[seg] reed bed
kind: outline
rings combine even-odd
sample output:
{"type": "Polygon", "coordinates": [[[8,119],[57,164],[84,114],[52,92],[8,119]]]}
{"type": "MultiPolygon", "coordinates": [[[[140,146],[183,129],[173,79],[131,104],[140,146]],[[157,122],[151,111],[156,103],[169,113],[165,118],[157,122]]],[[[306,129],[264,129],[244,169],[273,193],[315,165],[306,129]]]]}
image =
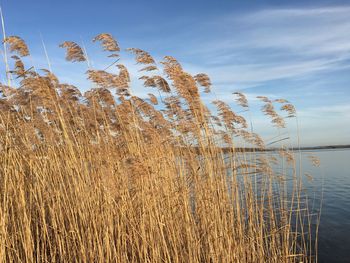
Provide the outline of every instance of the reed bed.
{"type": "MultiPolygon", "coordinates": [[[[315,240],[311,231],[311,216],[299,173],[296,168],[293,154],[284,148],[279,153],[284,169],[277,172],[272,168],[278,160],[268,152],[254,153],[266,147],[263,139],[251,131],[244,117],[234,112],[225,101],[214,100],[215,114],[202,102],[201,93],[211,93],[211,80],[203,73],[193,76],[186,72],[176,59],[169,56],[159,63],[146,51],[136,48],[126,49],[134,56],[140,69],[138,78],[150,92],[148,99],[136,97],[131,90],[128,69],[117,62],[121,52],[117,42],[110,34],[104,33],[93,38],[115,63],[103,70],[89,67],[87,75],[94,87],[82,94],[77,87],[62,83],[50,70],[36,71],[33,67],[25,68],[22,57],[30,55],[28,47],[19,36],[6,37],[7,52],[12,52],[12,62],[6,61],[13,69],[8,73],[10,85],[1,84],[0,92],[0,261],[5,262],[276,262],[316,262],[315,240]],[[243,142],[253,150],[248,152],[235,146],[243,142]]],[[[285,117],[295,117],[295,109],[289,102],[260,97],[263,103],[263,111],[278,129],[285,127],[285,117]]],[[[76,42],[66,41],[60,45],[67,50],[67,61],[83,63],[88,59],[84,50],[76,42]]],[[[235,92],[237,102],[245,112],[250,109],[245,94],[235,92]]]]}

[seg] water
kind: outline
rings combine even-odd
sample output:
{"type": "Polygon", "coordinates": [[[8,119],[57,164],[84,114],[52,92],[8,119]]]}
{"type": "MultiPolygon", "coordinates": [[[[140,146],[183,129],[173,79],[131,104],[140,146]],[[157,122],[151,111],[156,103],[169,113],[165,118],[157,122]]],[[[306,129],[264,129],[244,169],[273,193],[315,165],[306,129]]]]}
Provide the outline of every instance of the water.
{"type": "MultiPolygon", "coordinates": [[[[350,263],[350,149],[339,149],[337,150],[327,150],[301,151],[301,156],[303,183],[310,199],[310,207],[311,212],[321,213],[318,236],[318,263],[350,263]],[[309,157],[311,156],[319,157],[320,163],[319,167],[314,166],[309,157]],[[303,174],[308,173],[312,176],[312,180],[303,174]]],[[[256,153],[262,155],[275,156],[277,160],[282,161],[278,154],[273,152],[256,153]]],[[[277,172],[281,171],[280,162],[272,168],[277,172]]],[[[299,153],[295,152],[296,163],[299,163],[299,153]]],[[[227,174],[231,175],[233,171],[229,170],[227,174]]],[[[314,221],[318,221],[315,215],[314,221]]],[[[296,170],[299,171],[298,164],[296,170]]],[[[316,227],[314,224],[314,231],[316,227]]]]}
{"type": "Polygon", "coordinates": [[[320,263],[350,263],[350,149],[336,150],[314,151],[302,152],[302,162],[303,172],[309,172],[313,177],[313,181],[307,184],[307,188],[312,192],[316,192],[316,200],[320,200],[319,197],[322,197],[321,218],[319,229],[318,254],[320,263]],[[315,167],[311,165],[307,157],[310,154],[318,156],[321,162],[319,167],[315,167]]]}

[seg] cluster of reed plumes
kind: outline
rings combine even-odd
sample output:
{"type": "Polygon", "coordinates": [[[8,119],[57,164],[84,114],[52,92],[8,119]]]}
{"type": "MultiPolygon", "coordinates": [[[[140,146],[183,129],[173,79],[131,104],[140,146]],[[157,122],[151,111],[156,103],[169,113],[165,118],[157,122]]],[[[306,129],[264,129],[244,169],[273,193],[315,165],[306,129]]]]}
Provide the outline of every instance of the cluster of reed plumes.
{"type": "MultiPolygon", "coordinates": [[[[315,260],[314,240],[310,231],[310,216],[299,176],[295,170],[290,174],[285,172],[291,167],[295,168],[293,155],[286,148],[279,151],[285,167],[276,173],[273,168],[277,159],[267,152],[257,153],[244,151],[235,147],[235,141],[245,142],[252,149],[264,149],[264,141],[249,129],[246,119],[233,111],[227,103],[219,100],[213,102],[218,111],[215,116],[202,102],[200,92],[210,92],[211,82],[206,74],[192,75],[186,72],[175,58],[168,56],[158,64],[148,52],[135,48],[128,49],[135,57],[140,69],[140,79],[148,89],[157,91],[156,95],[150,93],[148,98],[141,98],[132,94],[128,69],[123,65],[113,65],[107,70],[88,69],[87,75],[95,87],[83,94],[74,86],[61,83],[51,70],[43,70],[41,75],[32,67],[26,68],[22,60],[29,52],[25,42],[16,35],[4,40],[9,52],[13,52],[14,68],[7,72],[10,84],[0,86],[0,261],[13,262],[310,262],[315,260]],[[14,79],[20,84],[15,88],[14,79]]],[[[280,105],[289,118],[295,115],[294,107],[285,100],[273,101],[261,96],[265,103],[263,110],[277,128],[285,127],[284,119],[272,105],[280,105]]],[[[120,55],[119,45],[110,34],[100,34],[94,38],[115,61],[120,55]]],[[[67,50],[66,60],[82,63],[88,59],[84,50],[76,43],[67,41],[60,45],[67,50]]],[[[243,111],[249,110],[247,98],[241,93],[234,93],[243,111]]]]}

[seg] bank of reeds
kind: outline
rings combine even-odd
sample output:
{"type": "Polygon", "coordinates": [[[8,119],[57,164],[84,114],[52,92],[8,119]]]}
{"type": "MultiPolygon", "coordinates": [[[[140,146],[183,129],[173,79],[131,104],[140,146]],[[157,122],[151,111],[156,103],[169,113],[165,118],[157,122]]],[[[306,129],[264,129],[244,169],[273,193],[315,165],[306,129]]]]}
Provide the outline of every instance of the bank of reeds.
{"type": "MultiPolygon", "coordinates": [[[[287,168],[275,173],[273,166],[277,159],[268,153],[236,152],[235,142],[245,142],[250,148],[264,148],[264,141],[249,129],[246,120],[232,110],[228,104],[219,100],[213,101],[218,113],[213,114],[201,100],[200,92],[210,92],[211,82],[206,74],[192,75],[186,72],[175,58],[167,56],[157,64],[150,54],[140,49],[127,49],[134,55],[140,67],[140,79],[150,92],[148,100],[131,94],[129,70],[123,65],[113,65],[107,70],[89,69],[86,74],[95,87],[83,94],[74,86],[61,83],[53,72],[46,70],[39,72],[25,66],[21,58],[30,54],[22,38],[12,36],[5,39],[15,65],[9,75],[20,84],[0,86],[0,262],[250,262],[315,262],[314,241],[310,232],[310,216],[298,172],[286,173],[289,168],[295,168],[293,155],[285,149],[279,153],[287,168]]],[[[294,107],[285,100],[274,101],[262,96],[264,103],[263,110],[277,128],[285,127],[285,122],[276,105],[292,117],[296,114],[294,107]]],[[[94,38],[113,59],[121,55],[119,45],[110,34],[101,34],[94,38]]],[[[60,46],[67,49],[67,61],[82,62],[88,58],[79,44],[67,41],[60,46]]],[[[249,111],[248,102],[242,93],[236,93],[238,105],[249,111]]]]}

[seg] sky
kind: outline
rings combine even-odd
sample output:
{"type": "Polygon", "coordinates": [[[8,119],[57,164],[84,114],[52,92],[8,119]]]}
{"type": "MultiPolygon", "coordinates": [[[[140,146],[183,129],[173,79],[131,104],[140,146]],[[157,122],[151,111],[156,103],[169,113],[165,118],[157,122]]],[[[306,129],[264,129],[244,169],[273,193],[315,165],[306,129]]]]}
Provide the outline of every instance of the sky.
{"type": "MultiPolygon", "coordinates": [[[[276,134],[280,134],[258,110],[263,104],[255,97],[261,95],[274,99],[283,98],[293,103],[298,111],[298,126],[293,118],[288,123],[290,127],[279,136],[291,137],[290,143],[295,145],[298,137],[302,146],[341,144],[350,144],[350,1],[281,1],[240,1],[224,0],[218,1],[200,0],[185,1],[181,0],[134,1],[46,0],[25,1],[1,0],[0,4],[4,15],[6,35],[20,35],[27,43],[32,54],[27,62],[38,68],[48,68],[42,42],[44,41],[53,71],[64,82],[76,85],[83,90],[90,85],[83,77],[88,65],[68,63],[64,59],[64,50],[57,46],[65,40],[74,41],[85,46],[93,67],[101,69],[111,63],[91,40],[98,33],[109,32],[115,37],[122,48],[137,47],[148,51],[159,61],[166,55],[174,56],[183,66],[185,70],[193,74],[207,73],[213,82],[212,95],[204,95],[203,99],[207,103],[214,99],[220,99],[230,104],[236,111],[240,110],[235,104],[232,92],[240,91],[246,94],[251,106],[251,113],[254,130],[262,135],[268,142],[273,141],[276,134]]],[[[123,59],[132,73],[136,73],[139,68],[129,56],[123,59]]],[[[150,92],[136,83],[134,92],[141,97],[150,92]]],[[[5,79],[2,73],[0,80],[5,79]]]]}

